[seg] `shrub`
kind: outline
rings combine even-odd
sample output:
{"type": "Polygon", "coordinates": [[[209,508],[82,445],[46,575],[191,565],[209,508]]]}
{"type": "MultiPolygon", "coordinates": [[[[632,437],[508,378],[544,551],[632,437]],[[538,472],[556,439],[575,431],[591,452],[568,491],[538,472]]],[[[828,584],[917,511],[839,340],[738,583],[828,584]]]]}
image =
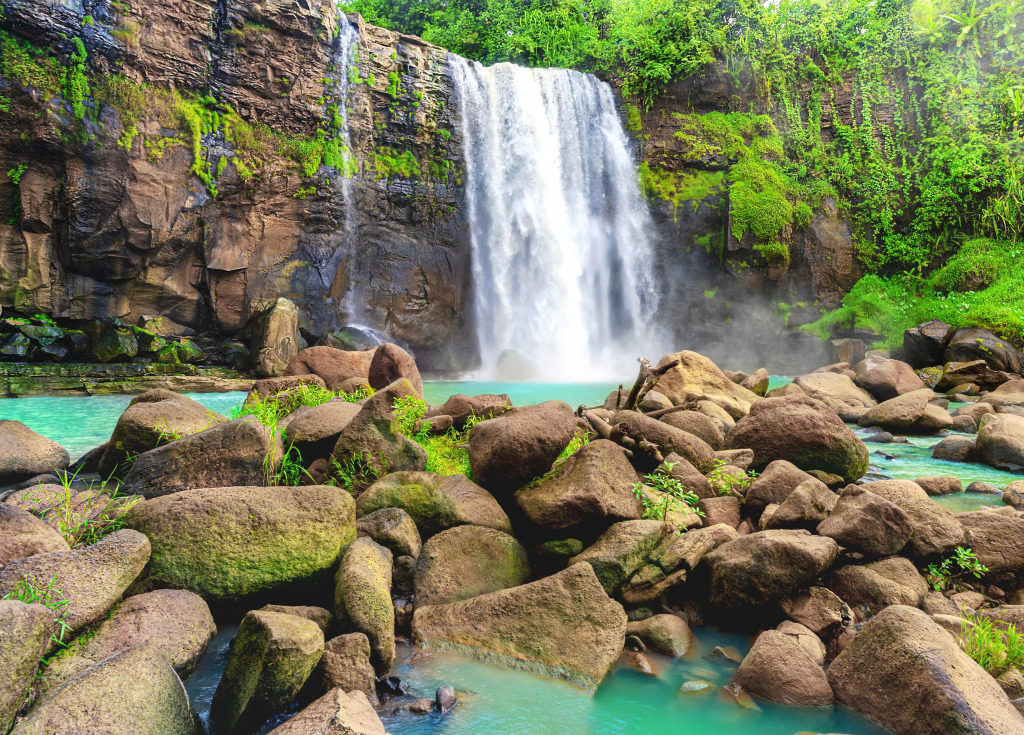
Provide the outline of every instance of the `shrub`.
{"type": "Polygon", "coordinates": [[[988,568],[979,562],[975,553],[969,548],[958,546],[954,555],[946,558],[939,564],[931,564],[927,567],[926,575],[934,590],[941,591],[958,587],[964,577],[969,575],[980,579],[984,573],[989,572],[988,568]]]}
{"type": "Polygon", "coordinates": [[[671,472],[676,464],[665,462],[652,473],[645,475],[645,483],[636,482],[631,489],[643,507],[642,518],[665,521],[668,513],[693,514],[704,516],[703,512],[696,506],[698,498],[693,492],[686,489],[678,478],[672,477],[671,472]]]}
{"type": "Polygon", "coordinates": [[[998,626],[997,622],[985,616],[976,615],[962,618],[958,642],[962,650],[995,678],[1012,668],[1024,669],[1024,636],[1017,632],[1013,624],[1005,624],[1005,629],[998,626]]]}

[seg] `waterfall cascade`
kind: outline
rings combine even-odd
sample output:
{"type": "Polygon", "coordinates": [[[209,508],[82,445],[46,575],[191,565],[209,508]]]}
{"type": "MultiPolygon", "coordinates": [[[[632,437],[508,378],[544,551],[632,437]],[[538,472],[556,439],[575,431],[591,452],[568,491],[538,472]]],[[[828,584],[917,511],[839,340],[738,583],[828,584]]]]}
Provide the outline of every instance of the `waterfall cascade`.
{"type": "Polygon", "coordinates": [[[504,379],[595,380],[633,370],[635,357],[659,347],[652,321],[658,293],[652,276],[649,213],[638,187],[636,171],[610,86],[591,75],[563,69],[530,69],[503,63],[488,67],[451,55],[449,61],[458,98],[465,155],[468,216],[471,229],[476,322],[484,371],[504,379]],[[510,374],[510,365],[517,365],[519,375],[510,374]]]}

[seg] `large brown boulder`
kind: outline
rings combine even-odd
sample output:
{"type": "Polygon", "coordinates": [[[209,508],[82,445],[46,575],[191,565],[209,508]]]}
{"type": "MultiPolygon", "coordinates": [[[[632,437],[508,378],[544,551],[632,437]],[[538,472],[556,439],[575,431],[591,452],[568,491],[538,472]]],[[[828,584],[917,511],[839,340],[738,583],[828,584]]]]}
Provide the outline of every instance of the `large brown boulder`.
{"type": "Polygon", "coordinates": [[[470,432],[468,454],[474,480],[493,493],[507,494],[521,487],[534,478],[546,473],[572,438],[576,428],[576,417],[571,408],[563,401],[549,401],[532,406],[512,409],[498,417],[478,423],[470,432]]]}
{"type": "Polygon", "coordinates": [[[946,363],[935,387],[938,391],[948,391],[958,386],[968,384],[975,384],[983,390],[992,390],[1008,382],[1020,378],[1017,374],[993,369],[985,360],[978,359],[965,362],[950,362],[946,363]]]}
{"type": "Polygon", "coordinates": [[[368,379],[371,387],[377,390],[382,389],[400,379],[408,379],[421,398],[423,394],[423,383],[414,358],[405,350],[393,343],[386,343],[381,345],[375,350],[368,369],[368,379]]]}
{"type": "Polygon", "coordinates": [[[933,434],[952,427],[952,418],[947,411],[930,403],[934,396],[929,388],[910,392],[888,400],[867,411],[858,423],[865,427],[877,426],[885,429],[903,433],[926,434],[933,434]]]}
{"type": "Polygon", "coordinates": [[[260,377],[282,376],[286,368],[299,351],[299,311],[295,304],[286,298],[279,297],[269,309],[253,321],[253,337],[251,349],[254,359],[256,374],[260,377]]]}
{"type": "Polygon", "coordinates": [[[956,519],[971,536],[971,548],[977,555],[978,561],[989,568],[991,574],[1024,572],[1024,520],[1015,514],[1001,511],[975,511],[956,514],[956,519]]]}
{"type": "Polygon", "coordinates": [[[862,370],[858,370],[861,364],[854,368],[857,373],[855,380],[857,385],[870,393],[875,399],[883,401],[917,390],[925,389],[925,384],[908,363],[892,359],[870,359],[864,361],[862,370]]]}
{"type": "Polygon", "coordinates": [[[893,497],[892,502],[901,508],[910,519],[912,527],[911,537],[902,551],[903,555],[922,562],[935,558],[944,557],[954,552],[958,546],[967,545],[965,528],[953,513],[943,506],[930,499],[911,497],[893,497]]]}
{"type": "Polygon", "coordinates": [[[124,471],[131,462],[131,457],[157,447],[160,443],[164,443],[203,431],[217,424],[227,422],[226,418],[206,408],[194,400],[165,389],[154,389],[135,397],[119,418],[99,465],[100,475],[107,476],[116,471],[124,471]]]}
{"type": "Polygon", "coordinates": [[[956,330],[950,339],[943,358],[943,362],[968,362],[983,359],[993,370],[1019,374],[1024,373],[1024,354],[1008,340],[999,337],[988,330],[980,328],[962,328],[956,330]]]}
{"type": "Polygon", "coordinates": [[[648,618],[628,623],[626,630],[626,635],[635,635],[646,645],[652,649],[669,656],[678,657],[685,655],[693,642],[693,635],[685,620],[676,615],[668,614],[657,614],[648,618]]]}
{"type": "Polygon", "coordinates": [[[589,563],[605,590],[609,595],[614,595],[620,586],[647,562],[648,558],[670,531],[666,523],[656,520],[631,520],[613,524],[598,539],[595,543],[570,559],[569,564],[589,563]]]}
{"type": "Polygon", "coordinates": [[[394,472],[383,477],[360,494],[356,502],[357,515],[361,518],[384,508],[392,507],[404,510],[414,521],[422,539],[426,539],[439,532],[458,525],[469,524],[493,528],[506,533],[512,533],[511,522],[494,497],[481,487],[462,475],[445,476],[427,472],[394,472]]]}
{"type": "Polygon", "coordinates": [[[140,454],[124,477],[124,486],[128,492],[147,498],[153,498],[198,488],[221,487],[230,485],[249,486],[271,484],[282,456],[282,442],[273,436],[269,430],[253,416],[247,416],[185,437],[140,454]]]}
{"type": "Polygon", "coordinates": [[[981,416],[976,443],[977,453],[981,460],[995,468],[1016,471],[1024,469],[1024,417],[1008,413],[1000,413],[981,416]]]}
{"type": "Polygon", "coordinates": [[[60,533],[29,512],[13,505],[0,502],[0,568],[11,561],[36,554],[54,551],[66,551],[70,548],[60,533]]]}
{"type": "Polygon", "coordinates": [[[791,528],[803,528],[807,530],[813,530],[830,515],[838,502],[838,497],[823,483],[814,477],[799,484],[768,518],[764,528],[770,529],[791,528]]]}
{"type": "Polygon", "coordinates": [[[929,589],[928,584],[910,561],[902,557],[890,557],[864,565],[849,565],[836,569],[829,577],[829,588],[852,608],[860,608],[862,613],[874,614],[891,605],[920,606],[929,589]]]}
{"type": "Polygon", "coordinates": [[[775,630],[770,630],[759,635],[751,649],[741,663],[733,680],[751,694],[762,699],[792,706],[817,707],[831,706],[834,698],[824,671],[808,654],[794,637],[775,630]]]}
{"type": "Polygon", "coordinates": [[[830,515],[817,526],[817,533],[834,539],[844,547],[873,556],[882,556],[894,554],[900,551],[911,537],[913,524],[908,514],[897,505],[876,494],[855,485],[850,485],[841,494],[830,515]]]}
{"type": "Polygon", "coordinates": [[[530,576],[529,560],[525,549],[515,538],[503,532],[481,526],[461,525],[444,531],[433,536],[424,544],[415,568],[415,607],[450,603],[523,584],[530,576]]]}
{"type": "Polygon", "coordinates": [[[621,606],[608,597],[589,564],[576,564],[563,571],[535,582],[446,605],[420,607],[413,613],[412,630],[416,643],[430,649],[452,651],[494,663],[564,678],[586,689],[594,690],[616,661],[624,643],[626,616],[621,606]]]}
{"type": "Polygon", "coordinates": [[[769,463],[748,489],[745,495],[745,504],[755,508],[762,508],[770,504],[781,504],[802,483],[808,480],[817,479],[786,460],[776,460],[769,463]]]}
{"type": "Polygon", "coordinates": [[[877,405],[876,400],[867,391],[855,384],[853,380],[845,374],[821,372],[817,372],[795,378],[793,382],[807,395],[823,402],[838,413],[863,412],[864,409],[877,405]]]}
{"type": "Polygon", "coordinates": [[[52,612],[41,604],[28,604],[15,600],[0,600],[0,732],[7,733],[17,713],[21,709],[54,629],[54,620],[52,612]]]}
{"type": "Polygon", "coordinates": [[[347,550],[335,575],[334,613],[342,629],[365,634],[370,641],[372,665],[381,676],[389,671],[394,663],[396,652],[394,636],[395,611],[391,596],[393,558],[391,552],[365,536],[356,540],[347,550]]]}
{"type": "Polygon", "coordinates": [[[269,735],[387,735],[379,717],[365,693],[358,691],[345,691],[341,686],[330,691],[303,709],[284,723],[270,732],[269,735]]]}
{"type": "Polygon", "coordinates": [[[898,504],[899,499],[929,499],[927,492],[913,481],[909,480],[882,480],[862,484],[861,487],[898,504]]]}
{"type": "Polygon", "coordinates": [[[315,346],[300,351],[288,364],[284,372],[284,376],[318,375],[331,390],[338,390],[344,382],[351,378],[369,378],[369,370],[376,348],[359,351],[346,351],[326,346],[315,346]]]}
{"type": "Polygon", "coordinates": [[[189,490],[139,503],[125,517],[129,526],[143,532],[153,544],[153,558],[148,571],[150,584],[188,589],[209,601],[237,599],[286,584],[315,578],[335,566],[341,553],[355,537],[354,501],[346,491],[330,486],[299,487],[227,487],[189,490]]]}
{"type": "Polygon", "coordinates": [[[607,440],[596,440],[578,450],[550,473],[517,492],[515,498],[517,506],[531,523],[549,529],[560,530],[580,527],[584,525],[605,527],[610,523],[622,520],[640,519],[643,507],[631,489],[637,480],[635,471],[619,445],[607,440]]]}
{"type": "Polygon", "coordinates": [[[903,357],[913,368],[918,369],[942,364],[944,354],[954,331],[952,326],[939,320],[932,320],[905,331],[903,341],[903,357]]]}
{"type": "Polygon", "coordinates": [[[657,390],[675,405],[679,405],[688,401],[706,399],[720,406],[734,419],[738,419],[747,414],[753,404],[761,399],[753,392],[736,384],[709,359],[695,352],[685,350],[664,356],[658,363],[658,368],[678,359],[679,364],[665,372],[658,381],[657,390]]]}
{"type": "Polygon", "coordinates": [[[338,687],[347,692],[362,691],[371,703],[376,704],[377,698],[375,690],[376,674],[370,661],[371,651],[369,640],[364,633],[356,632],[338,636],[326,642],[323,656],[318,667],[320,688],[325,692],[338,687]]]}
{"type": "Polygon", "coordinates": [[[701,439],[715,450],[721,449],[724,439],[724,435],[721,423],[701,412],[690,410],[674,411],[661,417],[661,421],[673,427],[686,432],[701,439]]]}
{"type": "Polygon", "coordinates": [[[647,440],[656,446],[664,457],[673,454],[681,456],[703,473],[711,472],[715,467],[715,450],[699,437],[635,411],[617,411],[610,420],[614,430],[637,440],[647,440]]]}
{"type": "Polygon", "coordinates": [[[828,680],[838,701],[899,735],[1002,735],[1024,732],[1024,720],[992,677],[959,648],[954,637],[933,622],[924,612],[906,606],[894,606],[886,609],[867,622],[851,643],[833,662],[828,672],[828,680]]]}
{"type": "Polygon", "coordinates": [[[66,469],[69,463],[69,453],[58,444],[32,430],[19,421],[0,420],[0,486],[66,469]]]}
{"type": "Polygon", "coordinates": [[[301,406],[278,422],[278,426],[284,438],[285,443],[296,448],[307,465],[316,459],[329,457],[341,433],[351,422],[361,409],[360,405],[338,398],[316,406],[301,406]]]}
{"type": "Polygon", "coordinates": [[[704,563],[710,567],[710,601],[719,607],[761,606],[775,601],[814,579],[831,566],[840,550],[835,541],[829,538],[814,536],[804,530],[770,530],[750,534],[725,543],[704,557],[704,563]]]}
{"type": "Polygon", "coordinates": [[[462,394],[456,394],[448,398],[444,404],[429,407],[426,414],[427,419],[434,416],[451,416],[454,428],[462,430],[471,416],[482,420],[496,417],[513,407],[507,394],[484,394],[470,397],[462,394]]]}
{"type": "Polygon", "coordinates": [[[861,440],[844,424],[834,411],[821,402],[807,396],[791,396],[782,398],[769,398],[759,401],[751,410],[750,415],[739,421],[726,437],[726,448],[749,448],[754,450],[752,469],[761,470],[774,460],[785,459],[805,471],[816,470],[837,475],[850,483],[864,475],[868,467],[868,450],[861,440]]]}

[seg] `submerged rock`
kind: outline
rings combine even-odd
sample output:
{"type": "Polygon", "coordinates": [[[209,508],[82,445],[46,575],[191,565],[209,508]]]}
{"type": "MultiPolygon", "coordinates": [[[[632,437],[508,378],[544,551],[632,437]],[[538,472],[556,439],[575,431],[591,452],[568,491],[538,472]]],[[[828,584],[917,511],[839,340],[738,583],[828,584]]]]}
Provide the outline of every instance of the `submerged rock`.
{"type": "Polygon", "coordinates": [[[689,649],[693,640],[693,635],[685,620],[675,615],[667,614],[658,614],[640,621],[627,623],[626,634],[636,636],[652,649],[673,657],[683,656],[689,649]]]}

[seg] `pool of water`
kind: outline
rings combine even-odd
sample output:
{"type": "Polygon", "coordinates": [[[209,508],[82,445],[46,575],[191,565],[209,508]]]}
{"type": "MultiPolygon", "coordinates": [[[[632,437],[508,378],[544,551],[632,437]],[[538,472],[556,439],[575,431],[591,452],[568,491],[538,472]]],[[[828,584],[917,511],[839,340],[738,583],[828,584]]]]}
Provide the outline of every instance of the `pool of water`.
{"type": "MultiPolygon", "coordinates": [[[[593,406],[603,404],[609,393],[618,388],[618,384],[608,383],[542,383],[520,382],[468,381],[438,381],[424,383],[424,397],[427,402],[435,405],[444,403],[451,395],[507,394],[513,405],[518,406],[531,405],[550,400],[562,400],[575,409],[579,405],[593,406]]],[[[630,383],[623,388],[628,391],[632,384],[630,383]]]]}
{"type": "MultiPolygon", "coordinates": [[[[744,635],[726,634],[707,628],[698,628],[691,651],[678,661],[648,653],[657,676],[648,676],[621,666],[611,673],[593,696],[564,681],[497,666],[456,655],[438,653],[412,658],[418,649],[399,644],[396,665],[391,672],[407,683],[409,696],[392,702],[381,711],[385,729],[392,735],[426,735],[441,732],[447,735],[535,735],[542,732],[599,735],[747,735],[793,735],[797,733],[842,733],[846,735],[878,735],[887,732],[845,708],[798,709],[757,702],[755,709],[743,708],[717,690],[702,694],[681,694],[678,690],[683,682],[701,678],[719,687],[729,682],[737,665],[707,657],[714,646],[734,646],[742,655],[749,649],[750,639],[744,635]],[[420,697],[432,697],[441,684],[451,684],[458,691],[459,705],[447,715],[415,715],[401,708],[420,697]]],[[[209,706],[226,663],[229,643],[238,626],[222,626],[195,673],[184,682],[187,693],[204,723],[208,723],[209,706]]],[[[265,734],[287,717],[277,717],[258,731],[265,734]]]]}

